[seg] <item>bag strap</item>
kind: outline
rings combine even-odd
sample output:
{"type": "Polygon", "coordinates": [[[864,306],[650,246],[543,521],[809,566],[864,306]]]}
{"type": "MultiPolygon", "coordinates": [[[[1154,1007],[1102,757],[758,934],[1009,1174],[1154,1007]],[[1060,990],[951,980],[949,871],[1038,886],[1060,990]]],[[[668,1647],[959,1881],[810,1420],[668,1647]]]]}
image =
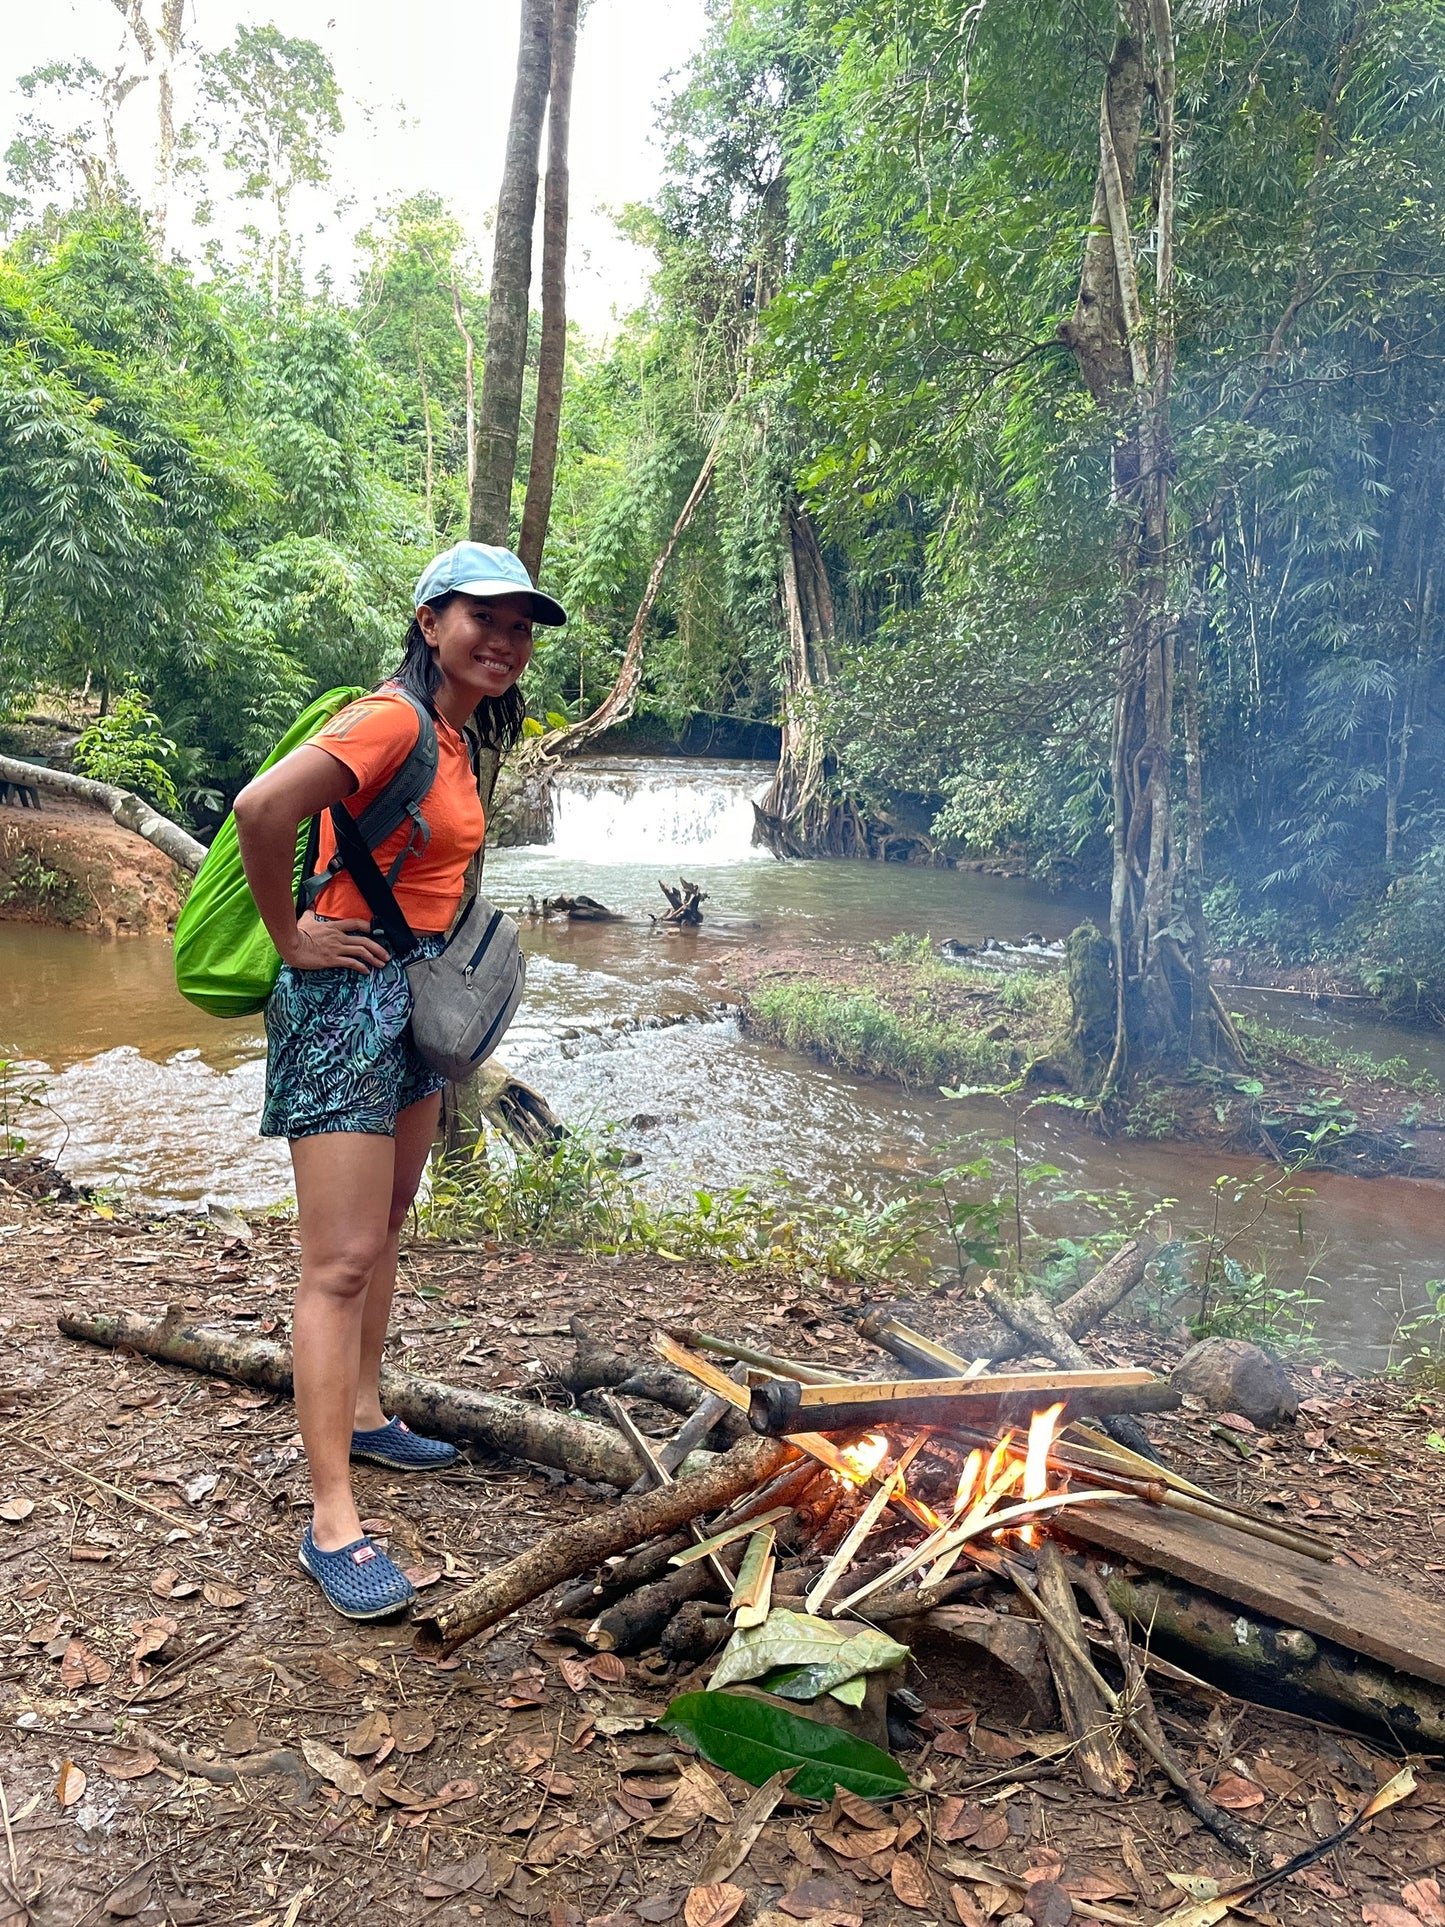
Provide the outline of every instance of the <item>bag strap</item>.
{"type": "Polygon", "coordinates": [[[388,880],[384,877],[359,832],[355,819],[339,804],[332,804],[330,814],[337,841],[337,850],[396,958],[406,955],[415,948],[417,940],[398,903],[388,880]]]}

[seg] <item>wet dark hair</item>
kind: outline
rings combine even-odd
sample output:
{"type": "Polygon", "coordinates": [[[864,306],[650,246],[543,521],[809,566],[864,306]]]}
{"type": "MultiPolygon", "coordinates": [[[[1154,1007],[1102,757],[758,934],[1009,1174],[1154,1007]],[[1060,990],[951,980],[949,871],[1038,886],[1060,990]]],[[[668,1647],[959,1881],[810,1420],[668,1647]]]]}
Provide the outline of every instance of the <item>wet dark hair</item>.
{"type": "MultiPolygon", "coordinates": [[[[401,662],[389,678],[421,702],[435,718],[435,694],[443,680],[435,652],[428,646],[418,619],[414,616],[405,637],[401,662]]],[[[516,683],[501,696],[484,698],[473,715],[482,746],[504,753],[512,748],[521,736],[526,701],[516,683]]],[[[434,599],[427,605],[440,615],[456,597],[456,592],[448,592],[434,599]]]]}

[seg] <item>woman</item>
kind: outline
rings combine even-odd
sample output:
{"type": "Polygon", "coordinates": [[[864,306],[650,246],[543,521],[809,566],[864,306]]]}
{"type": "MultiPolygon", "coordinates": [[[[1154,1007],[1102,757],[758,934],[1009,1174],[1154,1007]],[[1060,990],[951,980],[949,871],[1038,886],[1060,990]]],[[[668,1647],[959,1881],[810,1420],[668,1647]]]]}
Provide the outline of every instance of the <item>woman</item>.
{"type": "MultiPolygon", "coordinates": [[[[421,809],[429,830],[403,861],[393,892],[419,943],[413,955],[436,954],[461,902],[465,870],[483,842],[485,823],[462,729],[474,715],[485,743],[508,749],[519,736],[524,707],[517,683],[533,652],[533,622],[555,627],[567,621],[561,605],[535,590],[522,562],[508,550],[466,542],[435,558],[416,587],[414,618],[396,674],[239,793],[234,809],[246,879],[284,965],[266,1009],[269,1057],[262,1134],[290,1140],[303,1256],[293,1324],[294,1397],[312,1483],[313,1515],[298,1556],[338,1612],[355,1619],[380,1618],[403,1609],[415,1595],[403,1572],[364,1535],[351,1485],[350,1459],[357,1456],[400,1470],[427,1470],[453,1461],[452,1446],[416,1436],[380,1408],[378,1378],[395,1281],[399,1230],[414,1198],[436,1130],[443,1082],[415,1053],[409,1033],[410,999],[403,964],[376,938],[366,904],[352,879],[340,869],[299,919],[292,887],[299,826],[320,815],[320,871],[336,853],[329,807],[337,802],[359,816],[417,744],[419,719],[403,688],[430,710],[438,737],[438,773],[421,809]]],[[[409,820],[374,852],[384,874],[415,832],[409,820]]]]}

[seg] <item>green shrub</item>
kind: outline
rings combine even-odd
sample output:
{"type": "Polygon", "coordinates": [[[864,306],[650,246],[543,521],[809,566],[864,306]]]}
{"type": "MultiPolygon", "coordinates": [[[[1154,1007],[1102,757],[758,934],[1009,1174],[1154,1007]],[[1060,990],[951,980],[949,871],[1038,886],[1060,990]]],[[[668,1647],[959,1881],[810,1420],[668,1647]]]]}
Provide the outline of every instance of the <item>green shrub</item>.
{"type": "Polygon", "coordinates": [[[893,1077],[907,1085],[938,1085],[956,1078],[993,1078],[1008,1071],[1007,1050],[951,1022],[916,1009],[899,1015],[865,991],[844,992],[825,985],[788,983],[763,986],[752,994],[749,1019],[758,1031],[791,1049],[811,1051],[838,1068],[858,1074],[893,1077]]]}
{"type": "Polygon", "coordinates": [[[74,768],[79,774],[140,795],[162,813],[176,819],[181,813],[181,803],[167,765],[177,754],[176,744],[163,735],[160,719],[149,710],[147,696],[132,688],[117,699],[108,714],[93,721],[77,741],[73,755],[74,768]]]}
{"type": "Polygon", "coordinates": [[[1436,845],[1424,856],[1414,871],[1394,881],[1362,940],[1365,980],[1389,1015],[1411,1021],[1445,1024],[1445,845],[1436,845]]]}

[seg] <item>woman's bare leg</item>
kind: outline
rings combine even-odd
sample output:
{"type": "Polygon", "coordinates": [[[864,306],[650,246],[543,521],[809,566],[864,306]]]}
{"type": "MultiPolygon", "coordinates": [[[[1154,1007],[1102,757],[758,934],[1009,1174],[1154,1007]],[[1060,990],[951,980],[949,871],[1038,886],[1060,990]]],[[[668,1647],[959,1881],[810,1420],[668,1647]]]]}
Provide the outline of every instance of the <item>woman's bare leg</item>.
{"type": "Polygon", "coordinates": [[[386,1237],[367,1284],[361,1325],[359,1369],[354,1420],[357,1430],[375,1429],[388,1423],[379,1399],[378,1379],[395,1286],[399,1233],[414,1200],[436,1132],[440,1105],[440,1092],[402,1110],[396,1118],[395,1161],[386,1237]]]}
{"type": "Polygon", "coordinates": [[[293,1368],[295,1407],[313,1484],[313,1536],[321,1550],[337,1550],[362,1536],[350,1474],[350,1448],[360,1371],[362,1323],[369,1282],[387,1244],[389,1208],[396,1166],[396,1146],[391,1138],[359,1133],[326,1133],[290,1141],[303,1256],[293,1322],[293,1368]]]}

